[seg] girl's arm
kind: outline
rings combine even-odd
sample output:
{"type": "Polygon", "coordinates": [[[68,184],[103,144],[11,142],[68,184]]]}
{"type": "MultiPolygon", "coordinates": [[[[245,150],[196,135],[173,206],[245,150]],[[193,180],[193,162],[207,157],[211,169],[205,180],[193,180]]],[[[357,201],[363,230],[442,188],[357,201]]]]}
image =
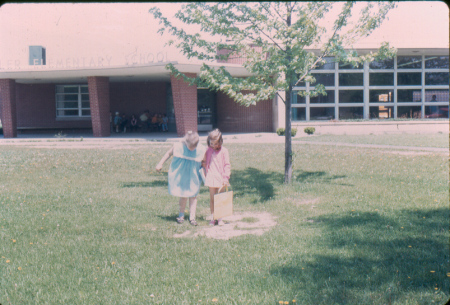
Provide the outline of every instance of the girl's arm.
{"type": "Polygon", "coordinates": [[[206,150],[202,161],[201,164],[201,168],[202,166],[205,170],[206,168],[207,153],[207,150],[206,150]]]}
{"type": "Polygon", "coordinates": [[[165,155],[164,155],[160,161],[156,166],[156,169],[158,172],[161,171],[163,165],[167,159],[169,159],[173,154],[173,147],[167,151],[165,155]]]}

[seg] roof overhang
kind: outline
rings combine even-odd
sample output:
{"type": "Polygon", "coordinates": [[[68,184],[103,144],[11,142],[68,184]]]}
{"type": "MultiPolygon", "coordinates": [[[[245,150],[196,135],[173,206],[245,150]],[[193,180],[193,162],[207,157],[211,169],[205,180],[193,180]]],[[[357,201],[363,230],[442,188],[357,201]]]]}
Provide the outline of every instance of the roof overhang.
{"type": "MultiPolygon", "coordinates": [[[[6,70],[0,71],[0,79],[13,79],[18,83],[30,84],[47,83],[62,83],[66,84],[75,83],[86,83],[88,77],[92,76],[103,77],[108,77],[111,82],[134,82],[155,81],[170,82],[170,71],[165,67],[169,62],[155,64],[114,67],[64,69],[48,69],[44,66],[30,66],[30,70],[6,70]]],[[[224,66],[232,75],[241,77],[250,75],[246,69],[240,65],[226,64],[213,64],[212,67],[217,67],[224,66]]],[[[198,74],[200,72],[201,64],[193,64],[185,63],[171,62],[180,72],[187,73],[194,73],[198,74]]]]}
{"type": "MultiPolygon", "coordinates": [[[[170,82],[170,72],[165,66],[170,62],[163,62],[151,64],[114,67],[108,67],[61,69],[54,69],[43,66],[32,66],[27,70],[14,69],[0,70],[0,79],[13,79],[18,83],[30,84],[49,83],[61,83],[65,84],[76,83],[86,83],[88,77],[93,76],[104,77],[108,77],[111,82],[134,82],[155,81],[170,82]]],[[[398,55],[405,55],[418,56],[422,55],[441,56],[449,56],[449,48],[430,49],[422,48],[411,48],[409,49],[398,49],[398,55]]],[[[222,64],[214,63],[209,65],[216,68],[224,66],[229,71],[231,75],[238,77],[245,77],[251,75],[242,65],[236,64],[222,64]]],[[[171,62],[180,72],[198,74],[203,63],[187,63],[171,62]]],[[[357,51],[360,55],[375,51],[377,49],[358,49],[357,51]]],[[[319,52],[319,50],[310,49],[313,52],[319,52]]]]}

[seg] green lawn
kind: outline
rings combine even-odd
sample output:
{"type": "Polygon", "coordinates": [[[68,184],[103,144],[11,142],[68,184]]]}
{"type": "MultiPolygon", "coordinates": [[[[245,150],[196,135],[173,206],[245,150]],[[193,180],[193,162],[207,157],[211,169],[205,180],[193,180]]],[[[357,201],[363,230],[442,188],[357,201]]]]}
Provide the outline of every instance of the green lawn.
{"type": "MultiPolygon", "coordinates": [[[[277,225],[261,236],[245,235],[227,240],[218,240],[201,236],[194,238],[174,238],[175,234],[208,229],[209,194],[206,187],[202,187],[197,211],[199,227],[194,228],[186,222],[179,226],[175,221],[178,209],[177,199],[167,194],[167,162],[162,173],[156,173],[153,168],[169,147],[162,143],[123,149],[47,149],[0,146],[0,304],[281,304],[444,304],[449,298],[449,177],[448,156],[440,154],[391,154],[384,150],[354,147],[331,147],[320,145],[294,145],[294,176],[292,185],[283,185],[284,145],[226,144],[231,156],[235,214],[245,211],[267,212],[276,217],[277,225]]],[[[385,142],[394,141],[385,135],[385,142]]]]}
{"type": "Polygon", "coordinates": [[[449,134],[394,134],[386,136],[387,135],[377,135],[371,134],[373,135],[318,135],[293,138],[294,141],[329,142],[340,142],[354,144],[369,144],[382,145],[405,146],[428,147],[449,148],[449,134]]]}

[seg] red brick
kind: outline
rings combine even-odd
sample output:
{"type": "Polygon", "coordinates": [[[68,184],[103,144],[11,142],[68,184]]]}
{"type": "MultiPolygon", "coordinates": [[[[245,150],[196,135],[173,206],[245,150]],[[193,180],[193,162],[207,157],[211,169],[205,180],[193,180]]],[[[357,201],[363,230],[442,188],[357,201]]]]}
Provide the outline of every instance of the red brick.
{"type": "MultiPolygon", "coordinates": [[[[171,74],[171,80],[173,100],[177,130],[178,136],[184,136],[187,131],[198,131],[197,118],[197,85],[189,85],[189,83],[185,82],[183,78],[176,78],[171,74]]],[[[190,77],[195,77],[195,74],[186,74],[190,77]]]]}
{"type": "Polygon", "coordinates": [[[1,117],[2,121],[3,131],[4,138],[12,138],[17,137],[17,118],[16,105],[16,95],[15,80],[9,79],[0,79],[0,90],[1,112],[1,117]]]}
{"type": "Polygon", "coordinates": [[[88,77],[89,96],[90,102],[91,117],[93,133],[94,137],[106,137],[110,136],[110,112],[109,85],[109,81],[108,77],[88,77]]]}

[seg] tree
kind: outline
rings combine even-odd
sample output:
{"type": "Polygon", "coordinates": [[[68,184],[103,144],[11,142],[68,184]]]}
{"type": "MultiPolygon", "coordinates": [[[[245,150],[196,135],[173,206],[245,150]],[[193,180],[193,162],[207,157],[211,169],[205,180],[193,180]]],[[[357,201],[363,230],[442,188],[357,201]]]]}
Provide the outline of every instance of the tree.
{"type": "MultiPolygon", "coordinates": [[[[357,40],[368,36],[383,23],[387,14],[396,5],[391,2],[366,2],[362,3],[348,2],[260,2],[214,3],[205,2],[201,3],[187,3],[175,14],[175,18],[187,25],[198,27],[203,36],[195,30],[192,34],[187,31],[188,27],[177,27],[155,7],[149,10],[162,26],[158,31],[162,35],[167,32],[178,39],[167,44],[176,46],[188,59],[195,58],[203,61],[198,78],[190,78],[179,71],[170,63],[168,67],[174,75],[183,77],[191,83],[201,83],[212,90],[221,91],[242,105],[249,106],[263,100],[272,99],[277,94],[285,105],[285,183],[291,183],[293,164],[291,140],[291,102],[294,86],[302,82],[316,82],[310,71],[326,62],[325,57],[334,56],[336,60],[357,65],[364,62],[389,58],[395,55],[395,50],[386,43],[381,43],[378,51],[359,56],[351,47],[357,40]],[[225,60],[231,57],[244,57],[243,65],[252,75],[248,77],[233,77],[223,66],[219,68],[209,65],[220,60],[225,60]],[[329,20],[335,20],[330,26],[325,23],[329,20]],[[284,98],[280,92],[285,92],[284,98]]],[[[306,92],[298,92],[298,94],[315,96],[326,93],[323,85],[317,83],[312,91],[306,92]]]]}

